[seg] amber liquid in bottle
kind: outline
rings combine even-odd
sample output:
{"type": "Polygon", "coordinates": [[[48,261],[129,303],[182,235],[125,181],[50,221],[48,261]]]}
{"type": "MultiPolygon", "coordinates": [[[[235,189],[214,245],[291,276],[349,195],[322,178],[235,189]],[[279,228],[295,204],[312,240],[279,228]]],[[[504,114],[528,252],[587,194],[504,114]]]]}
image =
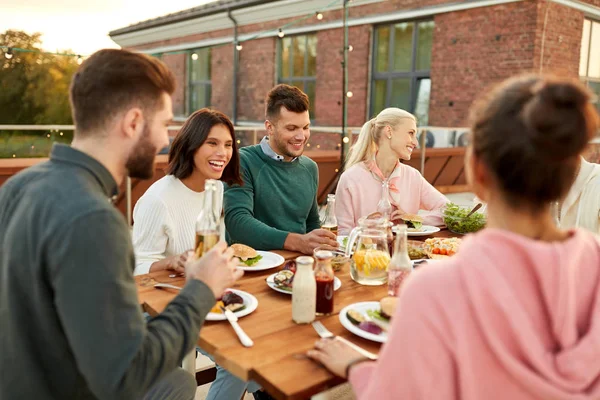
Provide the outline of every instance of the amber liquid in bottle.
{"type": "Polygon", "coordinates": [[[196,232],[195,249],[195,254],[197,258],[200,258],[203,254],[207,252],[218,243],[219,239],[219,233],[214,231],[210,231],[206,232],[196,232]]]}

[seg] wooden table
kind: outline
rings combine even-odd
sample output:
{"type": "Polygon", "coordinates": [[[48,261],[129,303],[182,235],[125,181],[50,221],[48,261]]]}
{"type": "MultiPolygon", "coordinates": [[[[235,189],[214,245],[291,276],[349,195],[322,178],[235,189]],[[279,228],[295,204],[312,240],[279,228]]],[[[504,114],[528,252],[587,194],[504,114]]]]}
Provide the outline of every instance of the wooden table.
{"type": "MultiPolygon", "coordinates": [[[[233,287],[253,294],[259,301],[257,310],[245,317],[239,319],[239,324],[254,341],[254,347],[246,348],[241,345],[235,333],[227,321],[213,322],[206,322],[201,330],[198,345],[213,356],[216,362],[243,380],[254,380],[264,387],[271,395],[278,399],[304,399],[342,382],[322,367],[304,356],[305,352],[313,347],[319,337],[310,324],[306,325],[295,324],[291,317],[291,296],[277,292],[268,287],[265,281],[266,277],[282,268],[279,267],[265,271],[249,272],[233,287]]],[[[333,333],[344,337],[372,352],[377,353],[380,348],[380,344],[366,340],[354,335],[341,326],[338,315],[342,308],[353,303],[365,301],[377,301],[387,295],[387,285],[375,286],[367,286],[359,285],[350,278],[349,270],[336,273],[342,282],[341,288],[334,294],[334,314],[317,318],[333,333]]],[[[169,272],[162,271],[136,277],[139,300],[146,312],[152,315],[162,312],[167,305],[176,295],[176,291],[168,289],[154,289],[153,284],[157,282],[169,283],[181,286],[185,283],[183,278],[169,278],[169,272]]],[[[299,254],[287,251],[273,251],[283,256],[287,260],[296,258],[299,254]]],[[[443,230],[434,236],[447,237],[447,231],[443,230]]],[[[427,237],[417,237],[423,240],[427,237]]]]}

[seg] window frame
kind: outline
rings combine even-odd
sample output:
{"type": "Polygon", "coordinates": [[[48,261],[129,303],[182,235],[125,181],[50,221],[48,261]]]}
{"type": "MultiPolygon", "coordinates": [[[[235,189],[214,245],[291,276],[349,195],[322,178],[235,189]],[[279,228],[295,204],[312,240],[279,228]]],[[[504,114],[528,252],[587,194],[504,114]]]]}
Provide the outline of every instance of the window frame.
{"type": "Polygon", "coordinates": [[[426,79],[431,80],[431,64],[427,70],[417,70],[416,68],[419,33],[418,24],[426,22],[434,22],[435,29],[435,22],[433,18],[398,21],[377,25],[374,28],[373,32],[371,70],[371,84],[369,110],[370,119],[376,114],[374,109],[376,92],[375,87],[375,81],[386,80],[386,96],[384,108],[391,107],[392,86],[395,79],[409,78],[410,82],[409,95],[410,95],[409,104],[410,107],[409,112],[414,113],[418,97],[418,90],[419,80],[426,79]],[[412,23],[414,27],[412,35],[412,40],[411,67],[409,71],[393,71],[394,65],[395,29],[395,25],[404,23],[412,23]],[[378,30],[385,27],[390,27],[390,34],[388,46],[388,71],[384,72],[378,72],[377,69],[379,37],[378,30]]]}
{"type": "Polygon", "coordinates": [[[277,70],[277,74],[276,78],[277,84],[287,84],[293,86],[293,82],[303,82],[303,87],[301,90],[306,94],[306,83],[311,81],[314,85],[314,99],[309,99],[312,111],[310,113],[310,118],[312,122],[315,118],[316,110],[315,106],[317,85],[318,53],[315,48],[315,76],[309,76],[305,74],[308,72],[308,44],[309,36],[314,36],[316,41],[316,46],[318,46],[318,39],[317,32],[309,32],[295,35],[287,35],[282,38],[278,38],[277,43],[276,62],[277,70]],[[287,38],[293,40],[298,37],[305,37],[305,48],[303,69],[304,75],[302,76],[293,76],[294,62],[294,45],[290,46],[289,62],[288,69],[288,77],[282,77],[283,65],[283,41],[287,38]]]}
{"type": "Polygon", "coordinates": [[[187,80],[186,89],[187,94],[186,97],[186,115],[189,115],[197,110],[205,107],[210,108],[212,99],[212,52],[211,47],[202,47],[189,50],[186,53],[186,82],[187,80]],[[206,50],[208,55],[209,79],[207,80],[200,80],[192,81],[192,76],[191,72],[192,68],[192,62],[196,61],[191,59],[192,53],[203,51],[206,50]],[[203,85],[211,90],[206,91],[205,98],[205,105],[199,108],[196,107],[192,107],[192,94],[195,87],[203,85]]]}

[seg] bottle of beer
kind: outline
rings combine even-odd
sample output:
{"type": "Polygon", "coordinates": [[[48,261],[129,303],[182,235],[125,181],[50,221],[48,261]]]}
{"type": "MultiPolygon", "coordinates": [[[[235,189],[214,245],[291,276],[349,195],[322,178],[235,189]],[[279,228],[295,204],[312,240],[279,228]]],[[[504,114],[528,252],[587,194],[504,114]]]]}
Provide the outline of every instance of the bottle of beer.
{"type": "Polygon", "coordinates": [[[220,184],[217,180],[208,179],[205,181],[204,200],[203,208],[197,218],[196,225],[195,256],[199,258],[206,252],[218,243],[220,236],[220,216],[216,215],[217,197],[217,185],[220,184]]]}
{"type": "Polygon", "coordinates": [[[396,231],[395,248],[393,256],[388,266],[388,295],[393,296],[397,296],[402,283],[413,270],[413,265],[408,254],[407,229],[407,225],[401,224],[395,228],[396,231]]]}
{"type": "Polygon", "coordinates": [[[338,227],[337,220],[335,214],[335,194],[328,194],[326,207],[325,212],[325,216],[323,220],[321,228],[328,230],[332,232],[337,235],[338,227]]]}

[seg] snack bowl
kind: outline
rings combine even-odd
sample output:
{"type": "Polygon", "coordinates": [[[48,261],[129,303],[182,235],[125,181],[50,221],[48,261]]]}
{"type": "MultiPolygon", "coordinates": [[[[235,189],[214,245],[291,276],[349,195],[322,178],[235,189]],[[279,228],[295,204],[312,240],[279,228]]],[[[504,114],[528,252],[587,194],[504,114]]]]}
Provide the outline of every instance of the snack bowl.
{"type": "Polygon", "coordinates": [[[449,203],[444,210],[443,216],[444,222],[449,230],[454,233],[460,234],[464,234],[476,232],[484,228],[486,224],[486,215],[480,212],[476,212],[466,218],[472,208],[460,206],[453,203],[449,203]]]}

